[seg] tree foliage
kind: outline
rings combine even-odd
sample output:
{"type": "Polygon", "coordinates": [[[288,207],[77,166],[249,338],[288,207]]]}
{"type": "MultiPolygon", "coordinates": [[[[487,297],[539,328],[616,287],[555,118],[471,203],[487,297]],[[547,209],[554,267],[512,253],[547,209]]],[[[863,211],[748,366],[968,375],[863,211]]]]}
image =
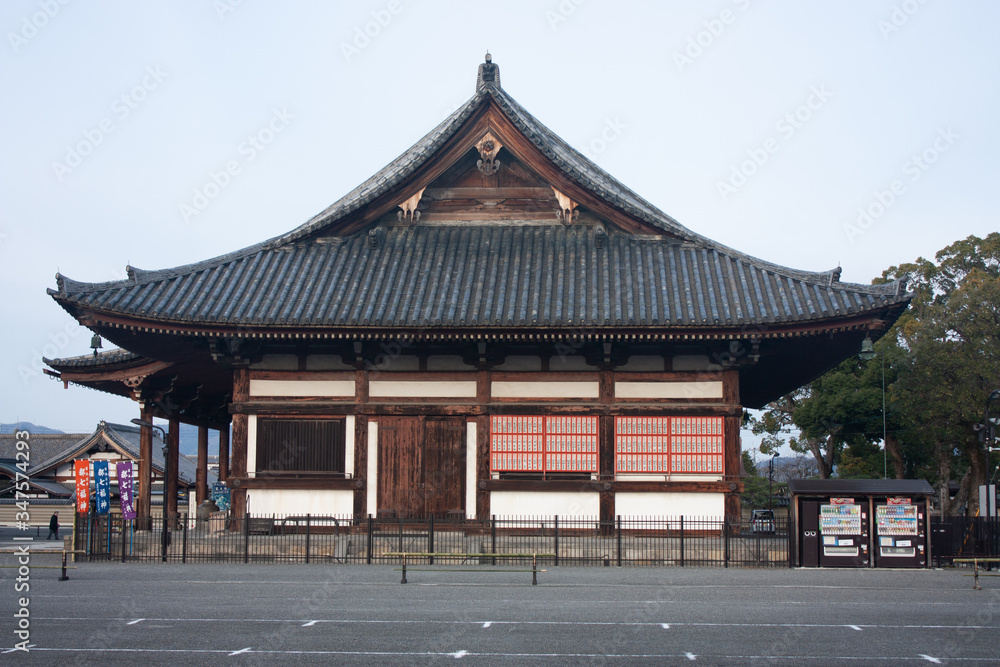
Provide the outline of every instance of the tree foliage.
{"type": "Polygon", "coordinates": [[[972,428],[981,420],[986,398],[992,389],[1000,388],[1000,234],[992,233],[983,239],[972,236],[953,243],[936,254],[934,262],[920,257],[914,262],[888,268],[876,283],[905,278],[914,295],[911,306],[876,345],[877,357],[867,362],[852,357],[809,384],[769,405],[761,417],[750,420],[754,432],[763,435],[761,450],[769,454],[786,441],[794,451],[812,454],[822,476],[881,477],[887,460],[894,477],[923,477],[944,490],[952,479],[961,479],[961,492],[947,512],[969,500],[975,503],[975,487],[986,482],[989,468],[987,453],[972,428]],[[883,367],[885,387],[884,427],[883,422],[883,367]]]}

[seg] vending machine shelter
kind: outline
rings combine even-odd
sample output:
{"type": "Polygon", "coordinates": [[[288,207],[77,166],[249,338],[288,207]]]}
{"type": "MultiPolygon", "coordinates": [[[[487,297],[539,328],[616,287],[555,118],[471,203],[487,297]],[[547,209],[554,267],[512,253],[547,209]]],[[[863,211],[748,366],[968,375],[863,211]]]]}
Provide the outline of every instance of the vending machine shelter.
{"type": "Polygon", "coordinates": [[[930,560],[928,497],[934,494],[933,488],[924,480],[798,480],[789,481],[794,525],[792,551],[797,565],[804,567],[927,567],[930,560]]]}

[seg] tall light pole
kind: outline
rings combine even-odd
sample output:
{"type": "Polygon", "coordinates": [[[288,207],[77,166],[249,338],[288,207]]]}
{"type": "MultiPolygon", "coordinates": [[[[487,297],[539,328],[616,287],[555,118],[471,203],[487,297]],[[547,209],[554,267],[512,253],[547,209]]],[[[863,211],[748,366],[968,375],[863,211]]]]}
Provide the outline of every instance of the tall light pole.
{"type": "MultiPolygon", "coordinates": [[[[984,443],[987,455],[987,465],[988,467],[989,454],[994,451],[1000,451],[1000,448],[995,447],[997,438],[996,433],[996,427],[1000,425],[1000,417],[990,417],[990,403],[995,400],[1000,399],[1000,389],[995,389],[989,395],[986,402],[983,422],[975,425],[974,429],[978,434],[980,441],[984,443]]],[[[989,480],[992,483],[992,477],[996,475],[996,470],[989,480]]],[[[1000,466],[996,469],[1000,472],[1000,466]]]]}
{"type": "MultiPolygon", "coordinates": [[[[881,358],[881,380],[882,402],[883,445],[884,470],[883,475],[883,479],[887,479],[887,442],[886,437],[887,433],[886,424],[885,371],[885,356],[883,347],[881,358]]],[[[869,361],[875,357],[877,353],[869,336],[866,337],[862,344],[858,357],[865,361],[869,361]]]]}
{"type": "Polygon", "coordinates": [[[162,451],[164,463],[162,514],[161,552],[162,562],[166,562],[169,542],[169,523],[167,513],[168,506],[167,495],[169,472],[169,447],[167,443],[166,431],[162,428],[149,421],[134,418],[130,422],[141,427],[146,427],[160,431],[163,444],[162,451]]]}

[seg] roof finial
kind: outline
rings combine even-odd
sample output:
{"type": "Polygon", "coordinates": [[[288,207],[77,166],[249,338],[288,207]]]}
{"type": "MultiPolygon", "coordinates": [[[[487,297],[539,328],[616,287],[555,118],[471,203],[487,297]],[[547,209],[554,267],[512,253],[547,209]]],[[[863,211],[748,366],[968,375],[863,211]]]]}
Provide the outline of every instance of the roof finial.
{"type": "Polygon", "coordinates": [[[500,83],[499,67],[493,63],[491,54],[487,51],[484,63],[479,65],[477,81],[477,91],[487,86],[494,86],[499,87],[500,83]]]}

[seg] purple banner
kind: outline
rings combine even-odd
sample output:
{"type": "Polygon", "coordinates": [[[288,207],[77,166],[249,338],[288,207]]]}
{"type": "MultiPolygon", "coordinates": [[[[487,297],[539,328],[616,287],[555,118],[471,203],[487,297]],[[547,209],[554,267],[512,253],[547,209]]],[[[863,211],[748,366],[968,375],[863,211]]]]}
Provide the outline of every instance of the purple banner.
{"type": "Polygon", "coordinates": [[[133,488],[133,463],[130,461],[123,461],[116,464],[121,508],[122,514],[124,519],[129,520],[136,518],[136,513],[134,505],[133,488]]]}

